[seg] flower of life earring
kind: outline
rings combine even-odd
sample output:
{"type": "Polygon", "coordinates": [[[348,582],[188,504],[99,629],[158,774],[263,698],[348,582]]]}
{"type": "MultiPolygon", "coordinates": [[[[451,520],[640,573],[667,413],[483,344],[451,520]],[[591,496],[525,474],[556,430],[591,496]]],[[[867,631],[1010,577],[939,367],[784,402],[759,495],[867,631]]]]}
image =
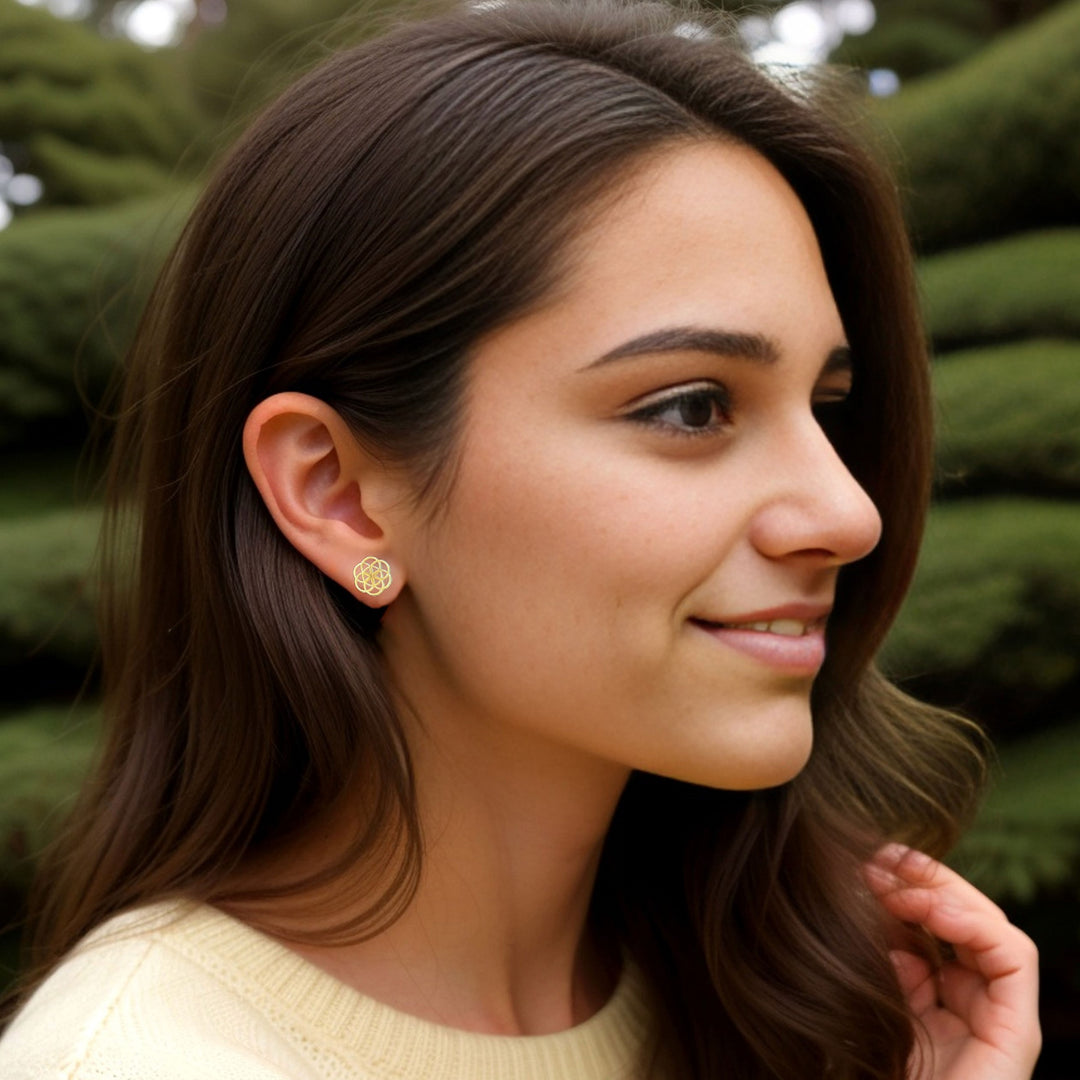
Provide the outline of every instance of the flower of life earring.
{"type": "Polygon", "coordinates": [[[385,561],[375,557],[367,557],[357,563],[353,570],[354,584],[360,592],[373,597],[380,595],[392,585],[391,566],[385,561]]]}

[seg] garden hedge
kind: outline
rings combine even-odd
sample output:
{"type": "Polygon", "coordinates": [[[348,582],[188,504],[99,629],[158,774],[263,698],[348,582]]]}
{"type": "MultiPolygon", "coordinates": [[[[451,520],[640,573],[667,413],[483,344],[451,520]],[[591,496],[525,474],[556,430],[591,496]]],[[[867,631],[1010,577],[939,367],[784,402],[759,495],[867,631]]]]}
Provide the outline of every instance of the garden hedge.
{"type": "Polygon", "coordinates": [[[51,210],[25,217],[0,233],[0,446],[34,442],[42,431],[77,445],[86,434],[84,399],[97,403],[119,360],[164,252],[175,236],[191,197],[186,189],[165,198],[104,209],[51,210]]]}
{"type": "Polygon", "coordinates": [[[183,56],[185,76],[204,115],[223,125],[223,144],[236,135],[245,120],[302,73],[337,48],[356,42],[401,13],[400,0],[369,0],[358,6],[355,0],[311,0],[301,5],[292,0],[248,0],[230,4],[224,24],[203,30],[183,56]]]}
{"type": "Polygon", "coordinates": [[[881,656],[887,673],[911,682],[920,695],[933,686],[964,696],[946,704],[967,704],[999,734],[1026,727],[1048,708],[1056,711],[1080,686],[1080,577],[1080,503],[1030,498],[980,498],[942,503],[933,509],[914,585],[881,656]]]}
{"type": "Polygon", "coordinates": [[[940,357],[934,369],[934,387],[938,413],[938,476],[942,493],[1012,492],[1080,495],[1080,341],[1035,340],[964,351],[940,357]]]}
{"type": "Polygon", "coordinates": [[[88,452],[80,452],[65,447],[41,452],[11,451],[0,455],[0,529],[12,519],[33,517],[50,511],[71,509],[75,505],[85,505],[88,500],[99,498],[101,484],[100,469],[88,452]]]}
{"type": "Polygon", "coordinates": [[[831,62],[865,69],[886,68],[893,71],[904,81],[955,65],[968,59],[985,46],[987,36],[964,27],[956,26],[930,15],[923,15],[896,22],[886,19],[885,14],[866,36],[848,37],[830,57],[831,62]]]}
{"type": "MultiPolygon", "coordinates": [[[[34,860],[51,838],[74,796],[91,760],[98,731],[97,709],[86,704],[74,707],[40,706],[21,713],[0,717],[0,897],[12,904],[13,898],[24,894],[32,876],[34,860]]],[[[9,918],[15,913],[0,910],[0,917],[9,918]]]]}
{"type": "Polygon", "coordinates": [[[881,100],[875,112],[896,143],[910,217],[920,250],[927,252],[963,245],[1028,228],[1073,221],[1080,217],[1080,148],[1076,119],[1080,112],[1080,0],[1070,0],[1028,24],[994,40],[969,61],[912,82],[893,97],[881,100]]]}
{"type": "Polygon", "coordinates": [[[964,837],[951,860],[978,886],[1001,903],[1032,901],[1040,892],[1065,891],[1080,901],[1080,799],[1080,722],[1073,721],[1005,746],[998,755],[991,792],[974,828],[964,837]]]}
{"type": "Polygon", "coordinates": [[[918,266],[925,318],[937,350],[946,350],[985,342],[1031,337],[1080,336],[1080,228],[1059,228],[1025,233],[924,258],[918,266]]]}
{"type": "Polygon", "coordinates": [[[84,671],[95,652],[96,639],[90,569],[100,526],[100,512],[92,508],[57,510],[26,517],[4,520],[0,525],[0,670],[4,676],[6,701],[18,697],[18,684],[28,662],[53,664],[74,671],[84,671]]]}
{"type": "Polygon", "coordinates": [[[188,175],[200,171],[206,154],[199,147],[200,117],[176,56],[149,52],[122,37],[105,37],[83,22],[58,19],[43,8],[28,7],[13,0],[0,0],[0,138],[15,155],[17,169],[39,176],[44,182],[44,204],[98,204],[145,193],[149,178],[154,177],[158,187],[170,185],[170,176],[178,166],[188,175]]]}

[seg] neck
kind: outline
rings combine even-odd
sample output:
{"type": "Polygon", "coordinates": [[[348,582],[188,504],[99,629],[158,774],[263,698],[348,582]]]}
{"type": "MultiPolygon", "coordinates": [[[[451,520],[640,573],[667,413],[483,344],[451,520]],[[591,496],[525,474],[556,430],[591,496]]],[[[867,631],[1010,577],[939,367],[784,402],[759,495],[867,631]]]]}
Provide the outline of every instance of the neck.
{"type": "Polygon", "coordinates": [[[430,735],[413,740],[427,849],[424,879],[414,905],[395,929],[425,952],[440,951],[432,960],[461,981],[453,996],[459,1001],[475,1000],[478,1011],[461,1026],[538,1033],[564,1029],[592,1014],[612,989],[587,930],[587,917],[603,840],[628,773],[602,762],[568,754],[555,747],[500,728],[469,724],[437,741],[430,735]]]}
{"type": "MultiPolygon", "coordinates": [[[[512,730],[441,712],[438,725],[408,726],[424,841],[421,881],[412,902],[396,923],[369,940],[346,946],[291,945],[296,951],[358,991],[408,1013],[464,1030],[504,1034],[544,1034],[569,1028],[592,1016],[610,996],[617,972],[588,934],[587,917],[603,840],[629,771],[512,730]]],[[[330,851],[306,843],[307,856],[316,859],[330,851]]],[[[417,715],[405,707],[398,715],[417,715]]]]}

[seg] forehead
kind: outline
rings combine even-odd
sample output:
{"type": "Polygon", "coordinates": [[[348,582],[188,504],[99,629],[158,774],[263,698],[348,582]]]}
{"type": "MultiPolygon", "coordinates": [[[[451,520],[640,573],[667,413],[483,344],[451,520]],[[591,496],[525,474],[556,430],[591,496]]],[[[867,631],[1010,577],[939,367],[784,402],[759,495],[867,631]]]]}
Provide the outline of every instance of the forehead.
{"type": "Polygon", "coordinates": [[[671,326],[710,326],[770,336],[786,351],[802,343],[823,355],[845,338],[813,228],[797,195],[776,168],[761,155],[742,145],[715,139],[675,145],[652,154],[605,195],[568,249],[557,289],[541,309],[493,335],[500,343],[526,336],[550,357],[573,353],[602,355],[627,339],[671,326]]]}
{"type": "Polygon", "coordinates": [[[621,286],[660,290],[673,282],[688,292],[692,287],[691,272],[704,276],[705,284],[723,284],[729,301],[746,302],[783,279],[810,289],[824,284],[820,253],[813,227],[797,195],[776,168],[757,152],[740,144],[714,140],[671,148],[652,157],[627,179],[572,246],[568,284],[581,288],[621,286]]]}

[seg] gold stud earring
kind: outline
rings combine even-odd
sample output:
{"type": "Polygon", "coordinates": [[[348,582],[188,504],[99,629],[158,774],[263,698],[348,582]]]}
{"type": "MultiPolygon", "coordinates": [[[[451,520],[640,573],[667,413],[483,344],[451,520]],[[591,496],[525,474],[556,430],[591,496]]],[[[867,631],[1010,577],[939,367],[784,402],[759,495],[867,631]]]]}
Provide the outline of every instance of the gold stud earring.
{"type": "Polygon", "coordinates": [[[375,557],[366,557],[353,568],[354,584],[360,592],[370,596],[378,596],[392,585],[391,566],[385,561],[375,557]]]}

